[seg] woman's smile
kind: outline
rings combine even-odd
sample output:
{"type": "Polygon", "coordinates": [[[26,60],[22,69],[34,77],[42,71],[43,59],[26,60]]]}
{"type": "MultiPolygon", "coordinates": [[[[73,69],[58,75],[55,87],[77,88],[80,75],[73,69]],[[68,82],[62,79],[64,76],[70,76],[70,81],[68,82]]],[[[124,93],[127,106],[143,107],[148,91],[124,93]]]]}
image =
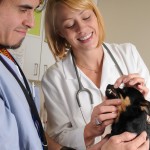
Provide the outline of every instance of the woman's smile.
{"type": "Polygon", "coordinates": [[[89,34],[78,39],[79,41],[86,42],[90,40],[93,34],[94,33],[89,33],[89,34]]]}

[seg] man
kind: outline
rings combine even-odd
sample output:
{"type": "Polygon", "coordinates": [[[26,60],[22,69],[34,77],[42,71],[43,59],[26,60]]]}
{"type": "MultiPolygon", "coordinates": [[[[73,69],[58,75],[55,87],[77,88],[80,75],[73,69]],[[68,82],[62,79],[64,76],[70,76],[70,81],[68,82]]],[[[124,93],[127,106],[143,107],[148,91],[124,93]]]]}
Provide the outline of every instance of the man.
{"type": "MultiPolygon", "coordinates": [[[[34,25],[34,11],[39,5],[41,0],[0,0],[0,119],[1,117],[0,126],[1,131],[0,134],[0,150],[47,150],[47,145],[45,137],[37,111],[37,110],[33,101],[31,92],[27,81],[22,71],[15,60],[7,50],[7,48],[15,49],[19,47],[23,41],[29,28],[32,28],[34,25]]],[[[49,150],[59,150],[63,147],[53,141],[54,140],[49,139],[49,150]]]]}
{"type": "Polygon", "coordinates": [[[0,0],[0,47],[1,51],[0,58],[0,119],[1,117],[0,126],[1,131],[0,134],[0,149],[3,150],[47,150],[47,145],[43,129],[33,100],[29,85],[21,70],[15,60],[11,56],[6,49],[9,48],[15,49],[19,47],[24,39],[29,28],[32,28],[34,25],[34,11],[38,6],[41,2],[38,0],[0,0]],[[7,57],[3,55],[6,53],[7,57]]]}

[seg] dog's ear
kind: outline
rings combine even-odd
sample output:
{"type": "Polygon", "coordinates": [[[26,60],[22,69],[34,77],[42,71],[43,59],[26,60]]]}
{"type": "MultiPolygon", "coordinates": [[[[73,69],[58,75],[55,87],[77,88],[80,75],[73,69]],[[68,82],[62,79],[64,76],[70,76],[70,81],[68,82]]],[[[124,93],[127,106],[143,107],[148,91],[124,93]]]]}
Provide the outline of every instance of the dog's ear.
{"type": "Polygon", "coordinates": [[[150,102],[146,100],[143,100],[140,105],[141,106],[141,110],[146,112],[146,114],[150,116],[150,102]]]}

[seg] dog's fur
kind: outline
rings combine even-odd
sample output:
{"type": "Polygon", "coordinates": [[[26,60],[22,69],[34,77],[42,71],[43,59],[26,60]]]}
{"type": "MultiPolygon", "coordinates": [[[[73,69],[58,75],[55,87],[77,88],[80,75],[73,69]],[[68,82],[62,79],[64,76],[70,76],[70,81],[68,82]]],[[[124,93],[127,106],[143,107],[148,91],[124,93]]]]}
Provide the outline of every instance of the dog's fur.
{"type": "Polygon", "coordinates": [[[122,104],[119,106],[118,107],[118,116],[112,125],[111,137],[113,135],[115,135],[120,134],[126,131],[139,134],[143,131],[146,131],[148,135],[149,139],[150,137],[150,118],[149,120],[150,112],[150,102],[146,101],[142,93],[136,89],[132,87],[116,88],[115,90],[114,86],[109,84],[106,89],[106,95],[108,99],[114,99],[118,98],[122,100],[122,104]]]}

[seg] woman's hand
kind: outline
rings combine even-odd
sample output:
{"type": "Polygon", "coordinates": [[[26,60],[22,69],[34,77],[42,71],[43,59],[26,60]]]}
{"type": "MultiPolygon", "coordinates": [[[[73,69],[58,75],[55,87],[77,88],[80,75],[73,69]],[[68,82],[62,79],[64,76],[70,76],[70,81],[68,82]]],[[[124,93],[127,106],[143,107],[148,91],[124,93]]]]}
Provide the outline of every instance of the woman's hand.
{"type": "Polygon", "coordinates": [[[91,117],[91,119],[89,123],[85,126],[84,135],[85,142],[86,146],[92,145],[95,139],[95,137],[99,136],[103,134],[105,130],[105,127],[113,123],[114,120],[117,116],[117,106],[121,104],[121,100],[117,99],[113,99],[111,100],[105,100],[100,104],[94,107],[91,117]],[[100,124],[98,126],[97,124],[97,120],[100,124]]]}
{"type": "Polygon", "coordinates": [[[136,137],[136,134],[131,133],[127,132],[125,132],[119,135],[113,136],[109,138],[107,137],[102,140],[98,143],[94,145],[89,148],[86,149],[88,150],[149,150],[149,139],[145,139],[147,138],[147,136],[146,132],[142,132],[139,136],[136,137]]]}
{"type": "Polygon", "coordinates": [[[142,132],[139,136],[136,137],[136,134],[125,132],[119,135],[113,136],[108,139],[108,138],[103,140],[96,145],[95,145],[90,149],[88,150],[149,150],[149,139],[147,139],[147,135],[146,132],[142,132]]]}
{"type": "Polygon", "coordinates": [[[134,87],[141,92],[144,96],[145,97],[146,97],[149,91],[149,89],[145,86],[145,82],[144,78],[140,77],[140,75],[135,73],[135,74],[124,75],[117,79],[114,85],[115,88],[118,88],[122,83],[126,85],[124,86],[134,87]]]}

